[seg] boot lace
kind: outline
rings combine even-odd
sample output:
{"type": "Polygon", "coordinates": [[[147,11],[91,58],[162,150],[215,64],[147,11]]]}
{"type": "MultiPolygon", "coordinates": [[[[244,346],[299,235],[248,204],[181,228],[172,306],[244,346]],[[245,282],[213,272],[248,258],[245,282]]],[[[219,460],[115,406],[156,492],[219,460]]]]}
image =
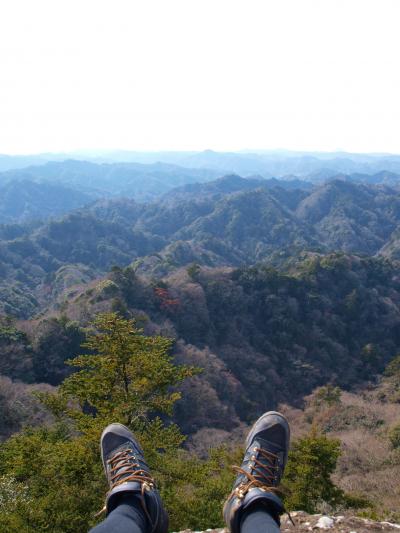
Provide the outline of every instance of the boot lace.
{"type": "Polygon", "coordinates": [[[237,496],[242,497],[247,493],[250,488],[257,487],[262,488],[271,492],[281,492],[274,485],[276,474],[279,470],[278,460],[279,460],[278,456],[268,451],[261,448],[254,448],[254,452],[258,454],[258,456],[267,460],[268,461],[263,462],[258,459],[256,455],[251,455],[251,461],[255,464],[250,466],[250,472],[241,467],[234,465],[232,468],[236,473],[244,475],[248,481],[242,483],[233,491],[237,496]]]}
{"type": "MultiPolygon", "coordinates": [[[[250,459],[255,465],[251,464],[249,471],[235,465],[231,467],[238,474],[242,474],[248,479],[240,484],[230,493],[229,499],[233,496],[242,499],[251,488],[259,488],[265,491],[275,493],[281,496],[284,491],[282,487],[278,488],[274,484],[277,478],[276,474],[279,470],[279,458],[276,454],[257,447],[253,449],[254,453],[250,459]],[[257,457],[267,460],[264,462],[260,461],[257,457]]],[[[285,509],[283,510],[288,516],[292,524],[295,525],[290,513],[285,509]]]]}
{"type": "Polygon", "coordinates": [[[142,491],[146,490],[146,486],[152,488],[154,485],[154,480],[147,471],[141,469],[139,463],[134,461],[131,455],[131,450],[128,449],[115,453],[108,461],[109,466],[110,464],[110,480],[111,486],[110,490],[123,483],[133,481],[141,483],[142,491]]]}
{"type": "MultiPolygon", "coordinates": [[[[114,454],[107,462],[110,467],[110,492],[116,487],[124,483],[131,482],[139,482],[141,487],[140,498],[143,509],[151,525],[152,521],[148,511],[145,499],[145,491],[154,488],[155,484],[154,480],[147,471],[141,468],[137,460],[132,457],[130,448],[114,454]]],[[[95,516],[97,517],[106,511],[106,504],[95,516]]]]}

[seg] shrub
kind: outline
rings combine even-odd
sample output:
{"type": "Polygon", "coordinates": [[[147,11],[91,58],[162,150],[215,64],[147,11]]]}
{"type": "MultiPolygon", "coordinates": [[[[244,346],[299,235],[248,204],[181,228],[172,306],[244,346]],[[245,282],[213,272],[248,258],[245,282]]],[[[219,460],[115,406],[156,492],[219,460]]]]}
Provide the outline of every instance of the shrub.
{"type": "Polygon", "coordinates": [[[386,368],[384,374],[388,377],[400,378],[400,355],[398,355],[388,364],[386,368]]]}
{"type": "Polygon", "coordinates": [[[390,432],[389,433],[389,439],[391,443],[393,448],[400,448],[400,424],[398,424],[391,428],[390,432]]]}
{"type": "Polygon", "coordinates": [[[328,385],[318,388],[315,392],[313,396],[313,401],[314,405],[319,407],[324,404],[329,406],[336,405],[340,403],[342,391],[339,387],[335,387],[329,383],[328,385]]]}
{"type": "Polygon", "coordinates": [[[340,454],[340,441],[336,439],[330,439],[323,435],[319,435],[313,430],[310,434],[294,442],[289,457],[283,482],[283,486],[287,488],[286,504],[289,509],[300,509],[310,513],[316,513],[319,504],[326,503],[334,506],[344,501],[344,492],[332,482],[331,475],[335,470],[337,461],[340,454]]]}

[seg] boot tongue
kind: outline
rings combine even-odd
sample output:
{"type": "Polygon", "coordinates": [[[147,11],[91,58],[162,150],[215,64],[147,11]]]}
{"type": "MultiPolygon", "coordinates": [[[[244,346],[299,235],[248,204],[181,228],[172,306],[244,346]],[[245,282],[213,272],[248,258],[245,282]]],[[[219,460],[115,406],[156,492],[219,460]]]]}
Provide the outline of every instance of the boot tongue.
{"type": "MultiPolygon", "coordinates": [[[[282,451],[281,447],[274,443],[265,439],[259,437],[253,441],[251,446],[254,448],[259,448],[270,453],[277,456],[278,460],[280,466],[282,466],[284,462],[284,451],[282,451]]],[[[273,457],[271,457],[270,462],[273,462],[273,457]]]]}
{"type": "Polygon", "coordinates": [[[261,448],[275,454],[279,451],[279,446],[273,442],[263,438],[259,437],[258,437],[253,441],[252,446],[261,448]]]}

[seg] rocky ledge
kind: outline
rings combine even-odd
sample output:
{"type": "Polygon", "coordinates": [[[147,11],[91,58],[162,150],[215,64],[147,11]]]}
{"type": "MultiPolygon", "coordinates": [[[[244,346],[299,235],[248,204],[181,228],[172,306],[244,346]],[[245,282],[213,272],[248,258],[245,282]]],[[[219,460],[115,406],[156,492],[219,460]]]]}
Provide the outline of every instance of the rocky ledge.
{"type": "Polygon", "coordinates": [[[348,515],[333,516],[323,515],[312,515],[302,512],[293,512],[291,515],[295,524],[294,526],[287,516],[282,517],[281,531],[290,533],[322,530],[328,530],[333,533],[343,533],[392,532],[396,531],[400,533],[400,525],[388,522],[378,522],[371,520],[348,515]]]}
{"type": "MultiPolygon", "coordinates": [[[[391,523],[386,521],[380,522],[348,515],[332,516],[318,514],[316,515],[310,515],[303,512],[300,511],[291,513],[294,525],[287,516],[283,516],[281,522],[281,531],[284,533],[291,533],[324,530],[329,530],[330,533],[356,533],[395,532],[400,533],[400,524],[391,523]]],[[[228,533],[226,529],[208,529],[206,533],[228,533]]],[[[201,533],[199,532],[191,532],[188,530],[180,533],[201,533]]]]}

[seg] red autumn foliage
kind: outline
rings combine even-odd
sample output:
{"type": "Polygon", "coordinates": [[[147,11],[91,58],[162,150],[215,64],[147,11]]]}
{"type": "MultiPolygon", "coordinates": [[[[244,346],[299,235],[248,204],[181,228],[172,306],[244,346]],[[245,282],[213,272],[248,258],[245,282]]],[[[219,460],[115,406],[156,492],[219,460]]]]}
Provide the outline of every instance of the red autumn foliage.
{"type": "Polygon", "coordinates": [[[155,295],[157,296],[160,302],[160,308],[166,310],[174,310],[178,305],[179,307],[179,299],[172,298],[167,289],[159,287],[156,287],[154,290],[155,295]]]}

